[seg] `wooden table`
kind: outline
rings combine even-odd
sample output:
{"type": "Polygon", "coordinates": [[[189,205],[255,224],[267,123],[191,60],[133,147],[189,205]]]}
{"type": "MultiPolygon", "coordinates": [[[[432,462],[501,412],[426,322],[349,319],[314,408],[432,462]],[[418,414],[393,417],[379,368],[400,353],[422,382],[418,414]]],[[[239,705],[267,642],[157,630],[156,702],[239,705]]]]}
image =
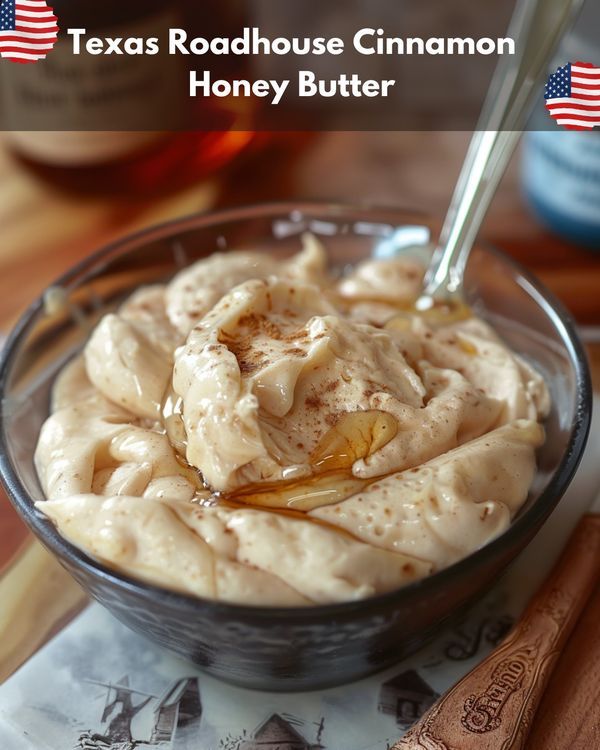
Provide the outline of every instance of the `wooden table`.
{"type": "MultiPolygon", "coordinates": [[[[121,196],[88,192],[69,192],[34,175],[4,148],[0,148],[0,330],[7,330],[30,301],[63,271],[98,247],[130,231],[196,211],[253,202],[302,198],[422,208],[442,216],[466,147],[467,135],[460,133],[335,133],[309,136],[298,134],[261,139],[240,161],[217,178],[180,186],[169,186],[153,195],[121,196]]],[[[574,247],[554,237],[540,226],[524,206],[519,193],[517,161],[502,184],[482,234],[530,267],[565,302],[580,323],[600,325],[600,255],[574,247]]],[[[0,614],[0,641],[7,645],[0,657],[0,680],[7,676],[85,602],[78,588],[36,544],[17,560],[23,585],[11,589],[0,579],[0,600],[5,608],[0,614]],[[38,572],[45,571],[48,597],[32,606],[27,586],[39,586],[38,572]],[[69,606],[53,607],[54,595],[60,589],[69,606]],[[10,612],[19,616],[19,628],[11,621],[11,641],[7,633],[10,612]]],[[[0,497],[0,569],[7,569],[27,540],[27,533],[4,497],[0,497]]]]}

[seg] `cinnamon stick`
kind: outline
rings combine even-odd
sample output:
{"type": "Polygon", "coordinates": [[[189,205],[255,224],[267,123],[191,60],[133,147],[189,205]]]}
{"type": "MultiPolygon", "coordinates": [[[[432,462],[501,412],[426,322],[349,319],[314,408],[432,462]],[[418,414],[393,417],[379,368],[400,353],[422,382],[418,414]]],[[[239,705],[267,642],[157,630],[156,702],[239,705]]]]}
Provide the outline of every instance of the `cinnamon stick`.
{"type": "Polygon", "coordinates": [[[594,592],[567,644],[558,662],[533,723],[526,750],[591,750],[600,746],[600,585],[594,592]]]}

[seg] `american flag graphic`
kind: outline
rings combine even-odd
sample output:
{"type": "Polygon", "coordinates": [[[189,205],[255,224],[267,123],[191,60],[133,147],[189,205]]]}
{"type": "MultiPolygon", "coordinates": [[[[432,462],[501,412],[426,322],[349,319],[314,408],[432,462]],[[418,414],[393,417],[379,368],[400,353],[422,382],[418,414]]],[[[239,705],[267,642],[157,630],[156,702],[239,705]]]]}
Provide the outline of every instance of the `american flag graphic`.
{"type": "Polygon", "coordinates": [[[56,41],[59,27],[52,8],[43,0],[0,0],[0,56],[19,63],[31,63],[44,58],[53,47],[56,41]]]}
{"type": "Polygon", "coordinates": [[[596,67],[589,63],[578,62],[565,64],[549,77],[545,90],[546,106],[550,114],[558,123],[568,129],[582,130],[600,126],[600,68],[596,67]]]}

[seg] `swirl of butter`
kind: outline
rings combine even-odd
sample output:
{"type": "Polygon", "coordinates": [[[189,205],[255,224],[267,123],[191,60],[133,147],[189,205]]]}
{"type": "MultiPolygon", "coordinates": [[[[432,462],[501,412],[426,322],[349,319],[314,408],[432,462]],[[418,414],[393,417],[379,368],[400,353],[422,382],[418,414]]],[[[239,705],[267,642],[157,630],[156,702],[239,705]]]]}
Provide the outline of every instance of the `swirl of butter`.
{"type": "Polygon", "coordinates": [[[72,495],[94,492],[99,495],[126,494],[148,497],[170,497],[188,501],[198,495],[198,478],[194,471],[180,464],[166,435],[141,424],[133,413],[107,399],[88,379],[83,358],[79,356],[66,367],[54,387],[53,412],[43,425],[35,452],[35,464],[44,492],[48,498],[67,498],[72,495]],[[73,404],[72,395],[75,391],[79,396],[73,404]]]}
{"type": "Polygon", "coordinates": [[[482,546],[505,530],[526,498],[535,473],[535,451],[544,441],[544,430],[538,423],[528,420],[520,420],[501,427],[436,457],[416,468],[379,479],[343,502],[311,511],[310,515],[347,530],[366,543],[420,557],[432,563],[435,570],[442,569],[482,546]]]}
{"type": "Polygon", "coordinates": [[[302,236],[303,250],[289,259],[279,259],[264,252],[238,251],[230,253],[215,253],[183,270],[171,281],[166,290],[166,312],[173,326],[186,336],[202,318],[218,301],[234,287],[248,280],[265,279],[270,276],[313,283],[323,286],[328,284],[327,257],[324,248],[311,233],[302,236]]]}
{"type": "Polygon", "coordinates": [[[37,504],[56,523],[67,538],[113,568],[135,575],[139,578],[204,597],[249,604],[301,606],[306,604],[359,599],[389,590],[400,583],[406,583],[431,573],[431,565],[405,554],[377,548],[310,521],[293,519],[253,510],[234,511],[220,508],[203,508],[186,502],[153,500],[128,496],[104,497],[83,494],[37,504]]]}
{"type": "Polygon", "coordinates": [[[541,374],[508,347],[488,324],[474,317],[433,327],[406,306],[420,283],[422,269],[405,258],[365,262],[338,282],[327,272],[325,251],[308,235],[298,256],[282,260],[259,252],[218,253],[180,272],[170,283],[143,287],[100,321],[81,354],[64,367],[53,388],[51,412],[40,433],[34,460],[47,501],[37,503],[67,539],[113,569],[189,594],[244,604],[296,606],[359,599],[392,590],[449,565],[501,534],[525,502],[536,471],[535,451],[545,440],[539,421],[550,411],[549,393],[541,374]]]}
{"type": "Polygon", "coordinates": [[[199,469],[207,482],[214,490],[227,491],[252,483],[297,478],[312,474],[310,456],[321,439],[345,413],[370,409],[379,393],[385,410],[384,395],[418,410],[427,391],[388,333],[341,318],[316,286],[270,278],[266,281],[250,281],[236,287],[211,310],[189,335],[185,345],[177,351],[172,384],[183,401],[183,418],[187,435],[187,461],[199,469]]]}

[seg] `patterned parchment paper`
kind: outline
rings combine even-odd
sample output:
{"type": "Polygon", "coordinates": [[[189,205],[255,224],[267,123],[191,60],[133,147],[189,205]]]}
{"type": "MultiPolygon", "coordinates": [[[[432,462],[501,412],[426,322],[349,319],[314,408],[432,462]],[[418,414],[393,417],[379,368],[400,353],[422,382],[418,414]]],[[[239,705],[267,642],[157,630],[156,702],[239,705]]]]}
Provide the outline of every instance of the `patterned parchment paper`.
{"type": "Polygon", "coordinates": [[[221,683],[128,630],[97,604],[93,604],[0,688],[0,748],[7,750],[132,750],[139,747],[174,750],[387,750],[439,695],[475,665],[503,638],[531,595],[548,572],[579,517],[588,509],[600,485],[600,415],[595,421],[584,461],[569,491],[541,533],[508,572],[460,624],[442,633],[434,643],[395,667],[360,682],[333,689],[299,694],[280,694],[249,691],[221,683]]]}

